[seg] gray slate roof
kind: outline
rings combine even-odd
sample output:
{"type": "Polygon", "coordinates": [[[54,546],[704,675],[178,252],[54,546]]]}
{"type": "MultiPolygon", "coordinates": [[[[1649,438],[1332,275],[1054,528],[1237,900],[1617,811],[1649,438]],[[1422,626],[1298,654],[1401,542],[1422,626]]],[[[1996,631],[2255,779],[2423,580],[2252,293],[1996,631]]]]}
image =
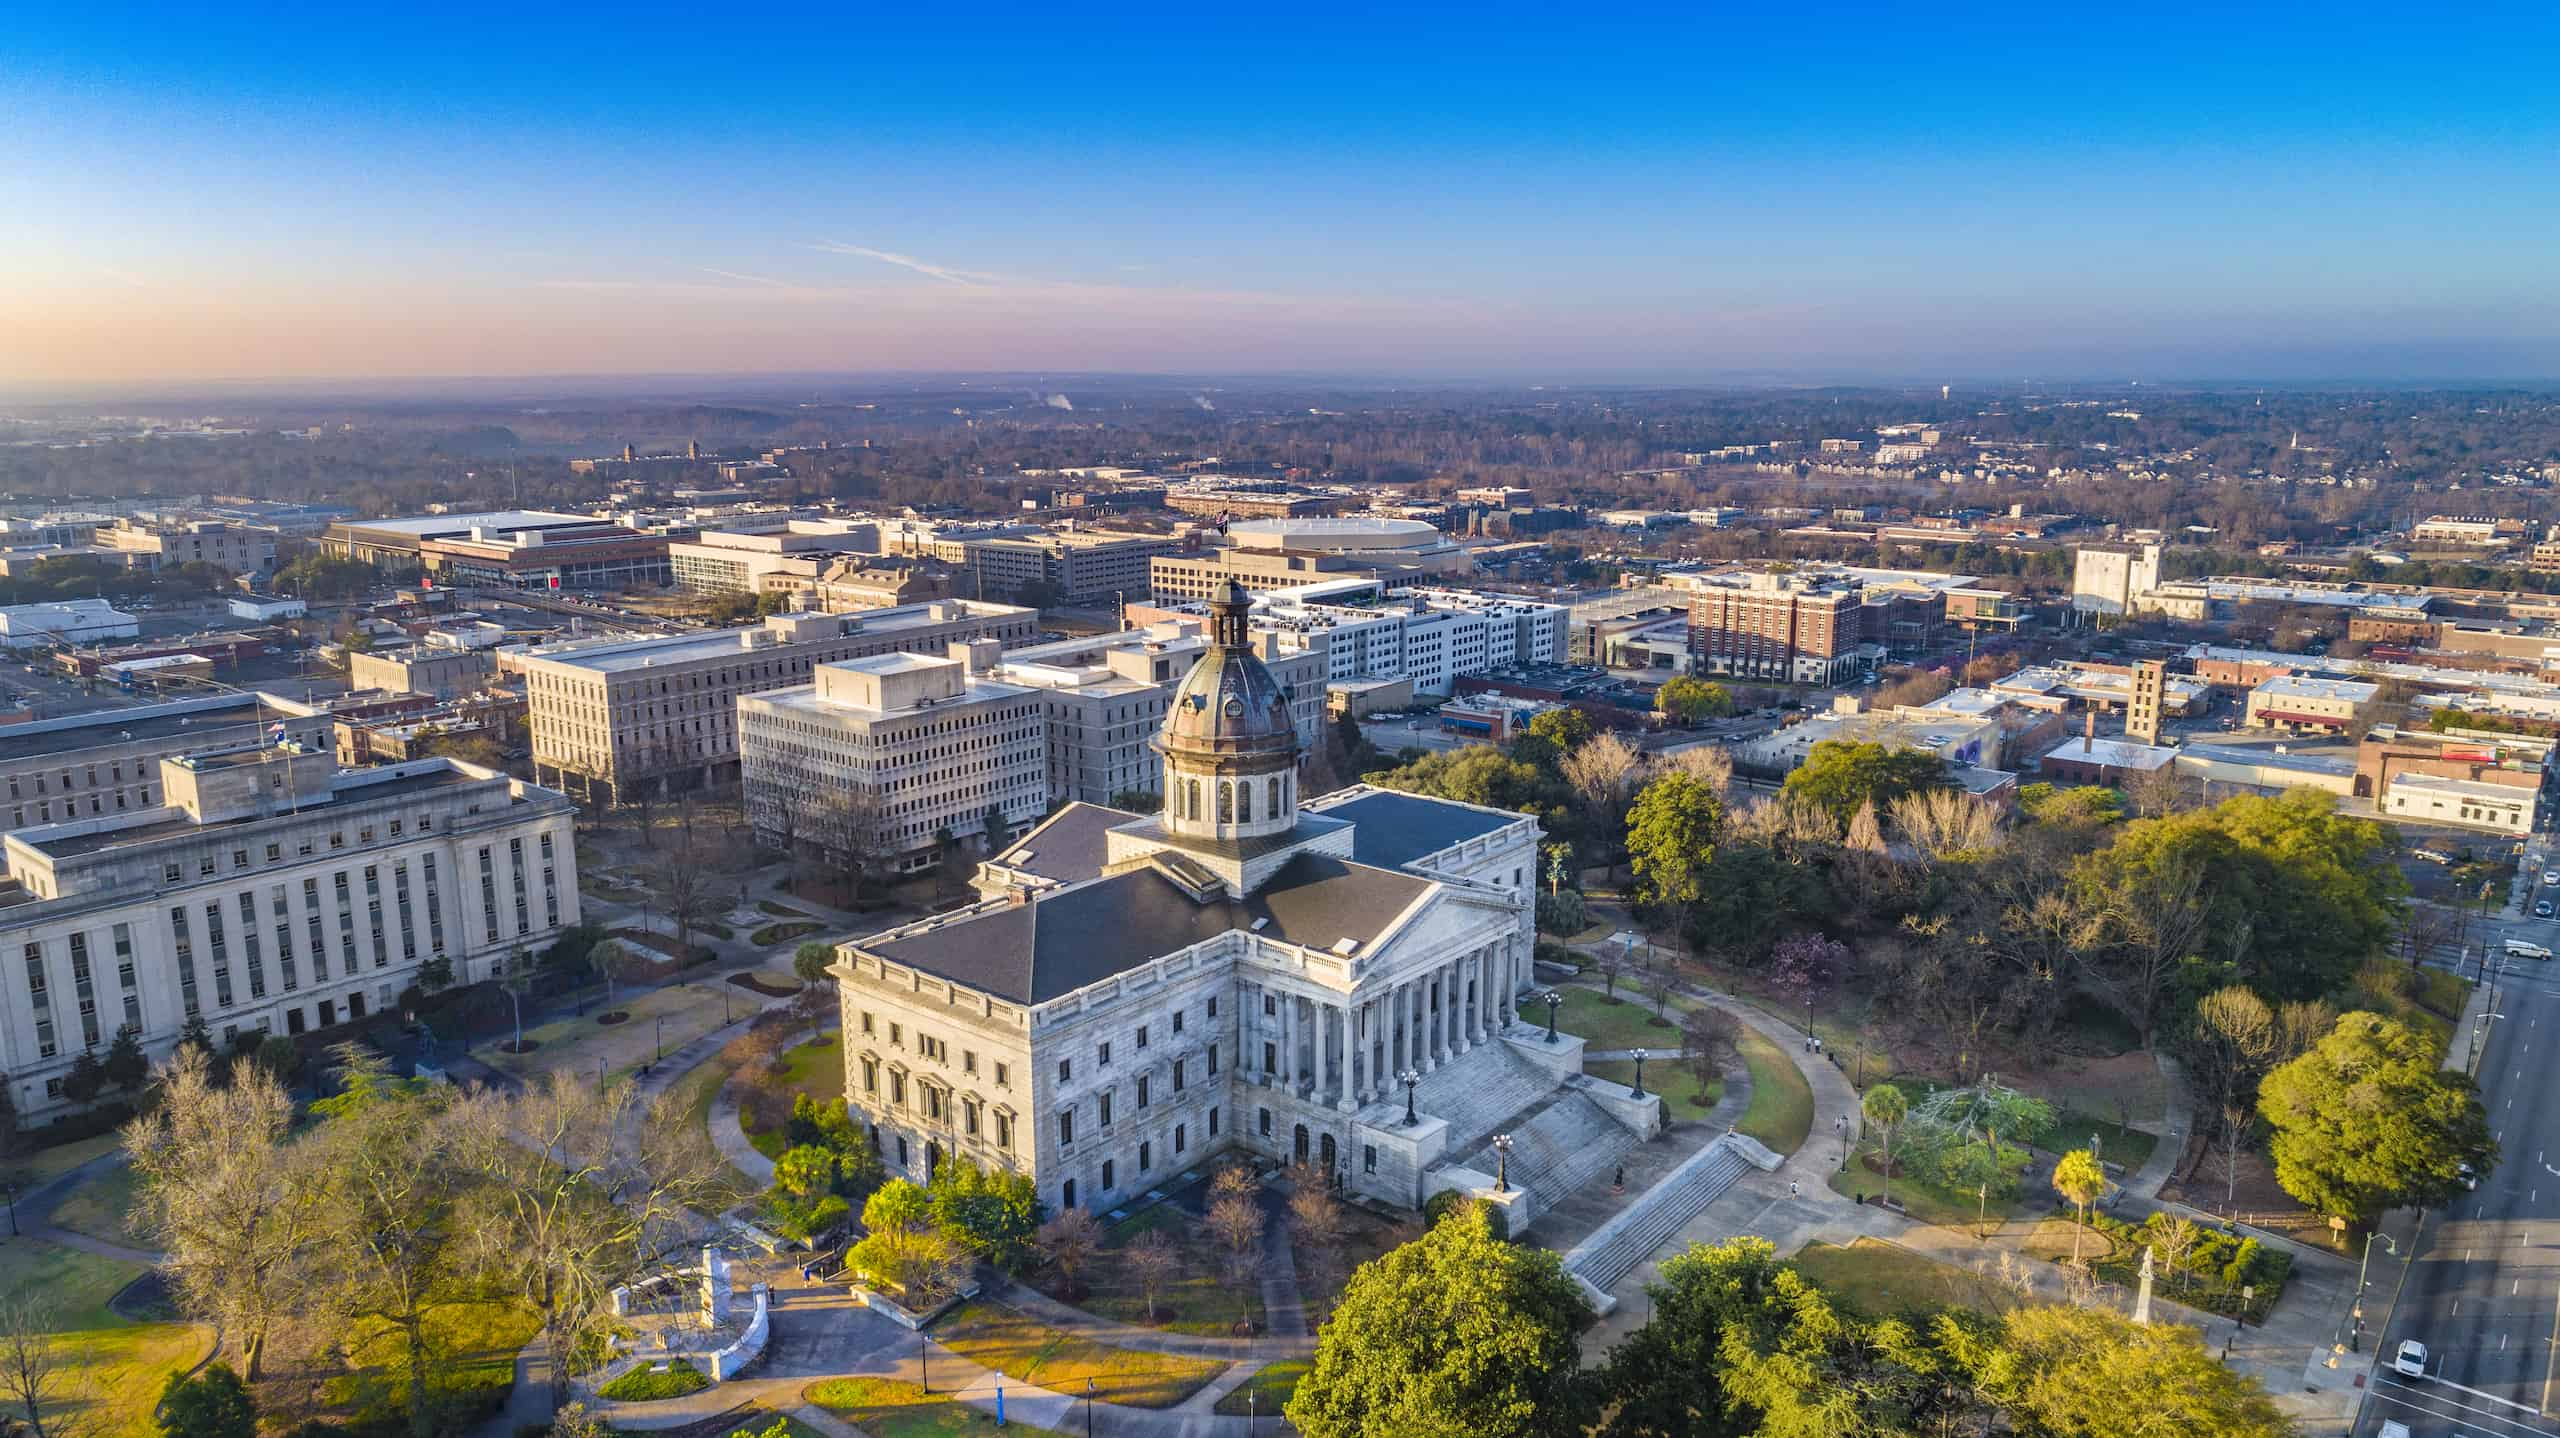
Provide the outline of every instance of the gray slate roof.
{"type": "Polygon", "coordinates": [[[1070,803],[1024,835],[992,862],[1065,884],[1077,883],[1100,876],[1105,862],[1108,830],[1144,817],[1136,813],[1079,801],[1070,803]]]}
{"type": "Polygon", "coordinates": [[[1015,1003],[1040,1004],[1227,931],[1268,920],[1259,932],[1274,940],[1327,950],[1346,937],[1369,945],[1434,885],[1423,878],[1304,852],[1291,859],[1263,888],[1242,902],[1223,898],[1203,905],[1150,866],[1093,882],[1034,894],[1027,902],[989,910],[893,941],[859,945],[869,952],[1015,1003]]]}
{"type": "Polygon", "coordinates": [[[1504,827],[1522,816],[1488,812],[1423,795],[1380,790],[1321,810],[1325,817],[1350,820],[1357,826],[1353,836],[1354,856],[1359,863],[1397,869],[1427,855],[1504,827]]]}

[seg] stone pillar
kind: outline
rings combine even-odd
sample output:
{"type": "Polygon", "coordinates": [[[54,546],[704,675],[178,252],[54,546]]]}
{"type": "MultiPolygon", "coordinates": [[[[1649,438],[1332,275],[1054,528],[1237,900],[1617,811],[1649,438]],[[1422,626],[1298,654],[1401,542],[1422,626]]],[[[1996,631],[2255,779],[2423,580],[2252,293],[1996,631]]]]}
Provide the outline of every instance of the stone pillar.
{"type": "Polygon", "coordinates": [[[1275,1037],[1279,1058],[1276,1081],[1285,1087],[1289,1084],[1294,1066],[1294,1046],[1291,1040],[1292,1020],[1294,1016],[1294,999],[1285,992],[1275,991],[1276,1007],[1275,1037]]]}
{"type": "Polygon", "coordinates": [[[1347,1004],[1336,1004],[1334,1010],[1340,1041],[1340,1053],[1334,1100],[1336,1108],[1343,1113],[1355,1112],[1359,1105],[1355,1084],[1356,1040],[1354,1010],[1347,1004]]]}

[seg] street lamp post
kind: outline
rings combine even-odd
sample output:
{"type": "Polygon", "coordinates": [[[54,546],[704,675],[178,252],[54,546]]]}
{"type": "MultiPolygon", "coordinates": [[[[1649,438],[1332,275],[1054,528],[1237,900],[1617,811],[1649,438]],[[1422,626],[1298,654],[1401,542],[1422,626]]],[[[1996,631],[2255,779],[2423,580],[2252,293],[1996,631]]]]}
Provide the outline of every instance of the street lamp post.
{"type": "Polygon", "coordinates": [[[663,1032],[664,1016],[659,1016],[656,1021],[655,1031],[656,1037],[656,1061],[663,1061],[663,1032]]]}
{"type": "MultiPolygon", "coordinates": [[[[2348,1315],[2353,1321],[2353,1328],[2346,1339],[2352,1352],[2360,1352],[2365,1318],[2362,1299],[2367,1289],[2371,1249],[2377,1239],[2384,1243],[2387,1253],[2396,1258],[2398,1254],[2396,1242],[2378,1228],[2367,1236],[2359,1268],[2359,1280],[2348,1315]]],[[[2342,1318],[2342,1328],[2346,1321],[2342,1318]]]]}
{"type": "Polygon", "coordinates": [[[1558,1010],[1563,1000],[1562,995],[1554,989],[1549,989],[1538,996],[1537,1001],[1546,1004],[1549,1014],[1546,1042],[1552,1045],[1559,1041],[1556,1027],[1558,1010]]]}
{"type": "Polygon", "coordinates": [[[1085,1388],[1085,1398],[1087,1438],[1092,1438],[1093,1428],[1093,1411],[1095,1400],[1095,1380],[1087,1378],[1085,1388]]]}
{"type": "Polygon", "coordinates": [[[1645,1096],[1642,1086],[1642,1067],[1649,1053],[1646,1049],[1640,1047],[1631,1051],[1635,1065],[1634,1080],[1631,1090],[1632,1097],[1641,1098],[1645,1096]]]}
{"type": "Polygon", "coordinates": [[[1505,1133],[1495,1135],[1490,1142],[1497,1155],[1497,1193],[1508,1193],[1507,1174],[1507,1159],[1515,1143],[1512,1136],[1505,1133]]]}
{"type": "Polygon", "coordinates": [[[1985,1242],[1988,1237],[1987,1212],[1987,1182],[1978,1186],[1977,1192],[1978,1206],[1978,1233],[1985,1242]]]}
{"type": "Polygon", "coordinates": [[[926,1394],[931,1394],[929,1358],[930,1342],[923,1333],[919,1331],[919,1355],[921,1371],[921,1388],[926,1394]]]}
{"type": "Polygon", "coordinates": [[[1416,1069],[1406,1068],[1395,1074],[1395,1080],[1407,1088],[1407,1106],[1404,1121],[1406,1127],[1415,1126],[1418,1122],[1414,1104],[1414,1093],[1422,1076],[1416,1069]]]}

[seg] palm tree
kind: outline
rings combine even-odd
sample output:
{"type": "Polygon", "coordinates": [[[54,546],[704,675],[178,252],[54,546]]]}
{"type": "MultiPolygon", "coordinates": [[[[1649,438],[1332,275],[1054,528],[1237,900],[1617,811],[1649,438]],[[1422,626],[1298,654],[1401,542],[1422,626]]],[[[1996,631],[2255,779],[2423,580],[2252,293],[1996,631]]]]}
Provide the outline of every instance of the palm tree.
{"type": "Polygon", "coordinates": [[[1880,1082],[1868,1089],[1861,1102],[1863,1116],[1884,1131],[1884,1167],[1885,1197],[1889,1203],[1891,1175],[1893,1171],[1892,1144],[1894,1129],[1908,1116],[1909,1102],[1900,1089],[1889,1082],[1880,1082]]]}
{"type": "Polygon", "coordinates": [[[2109,1185],[2102,1166],[2094,1154],[2085,1148],[2065,1153],[2057,1163],[2052,1180],[2054,1188],[2080,1209],[2079,1225],[2074,1230],[2073,1264],[2079,1262],[2082,1231],[2087,1224],[2089,1207],[2106,1192],[2109,1185]]]}

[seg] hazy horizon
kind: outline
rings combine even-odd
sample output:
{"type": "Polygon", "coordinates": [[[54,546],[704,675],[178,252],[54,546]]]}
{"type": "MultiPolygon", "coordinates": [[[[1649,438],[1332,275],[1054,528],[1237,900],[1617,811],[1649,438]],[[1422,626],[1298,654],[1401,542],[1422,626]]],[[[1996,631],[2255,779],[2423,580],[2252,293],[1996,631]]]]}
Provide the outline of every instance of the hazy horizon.
{"type": "Polygon", "coordinates": [[[2548,277],[2560,200],[2560,110],[2544,98],[2560,17],[2547,7],[2420,27],[2383,8],[2115,16],[1998,6],[1929,15],[1923,32],[1894,10],[1574,15],[1480,7],[1290,24],[1166,9],[975,11],[965,31],[926,15],[789,11],[719,28],[645,9],[348,14],[316,27],[284,16],[54,9],[1,36],[0,385],[12,391],[495,379],[913,373],[1215,374],[1500,383],[2531,382],[2560,375],[2560,304],[2548,277]]]}

